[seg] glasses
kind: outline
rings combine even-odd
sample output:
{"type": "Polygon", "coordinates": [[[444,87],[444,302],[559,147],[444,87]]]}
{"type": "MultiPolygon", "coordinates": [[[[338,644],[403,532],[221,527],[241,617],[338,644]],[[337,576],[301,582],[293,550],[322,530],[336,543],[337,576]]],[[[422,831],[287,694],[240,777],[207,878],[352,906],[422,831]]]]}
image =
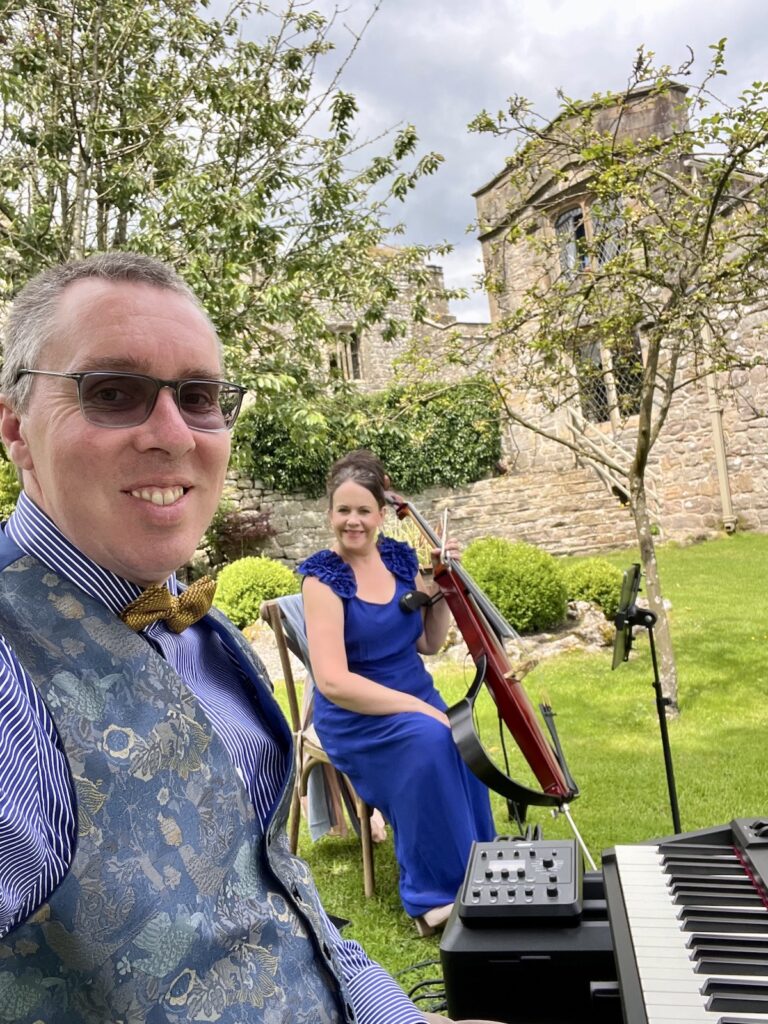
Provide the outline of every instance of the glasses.
{"type": "Polygon", "coordinates": [[[141,425],[150,417],[161,389],[167,387],[173,390],[177,406],[184,422],[193,430],[207,432],[219,432],[231,429],[237,419],[245,390],[242,386],[220,380],[203,378],[197,379],[162,380],[147,375],[121,372],[90,371],[67,373],[63,372],[21,369],[16,380],[25,375],[39,375],[66,378],[76,381],[80,408],[86,421],[96,426],[108,428],[123,428],[141,425]]]}

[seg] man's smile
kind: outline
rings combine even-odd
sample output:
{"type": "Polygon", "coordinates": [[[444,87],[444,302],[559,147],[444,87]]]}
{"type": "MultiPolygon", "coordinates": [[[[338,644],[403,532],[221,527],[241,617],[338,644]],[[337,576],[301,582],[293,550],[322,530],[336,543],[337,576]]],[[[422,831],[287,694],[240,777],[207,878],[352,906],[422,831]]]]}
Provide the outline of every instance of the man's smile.
{"type": "Polygon", "coordinates": [[[184,487],[178,486],[177,487],[159,488],[143,488],[130,491],[131,496],[150,502],[155,505],[159,505],[163,506],[170,505],[182,498],[185,492],[184,487]]]}

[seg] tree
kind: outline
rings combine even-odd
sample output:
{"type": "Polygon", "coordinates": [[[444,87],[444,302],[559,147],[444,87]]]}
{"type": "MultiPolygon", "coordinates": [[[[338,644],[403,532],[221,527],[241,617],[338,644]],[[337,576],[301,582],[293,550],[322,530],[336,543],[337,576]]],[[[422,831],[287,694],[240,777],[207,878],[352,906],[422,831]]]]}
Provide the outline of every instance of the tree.
{"type": "Polygon", "coordinates": [[[319,361],[322,339],[329,337],[328,310],[342,306],[357,326],[384,320],[390,333],[405,328],[388,314],[402,276],[426,288],[425,250],[410,248],[382,253],[391,205],[440,165],[437,153],[418,157],[415,128],[406,124],[369,151],[355,135],[356,100],[339,85],[344,66],[360,40],[358,36],[325,87],[319,85],[319,62],[329,60],[331,19],[325,19],[300,0],[287,0],[281,11],[256,0],[235,0],[221,18],[208,17],[196,0],[45,0],[0,0],[0,290],[6,300],[40,267],[95,250],[127,246],[173,262],[199,296],[222,334],[229,369],[259,394],[298,384],[319,361]]]}
{"type": "MultiPolygon", "coordinates": [[[[664,428],[670,406],[680,391],[704,380],[720,388],[765,359],[764,351],[748,348],[733,332],[743,314],[764,310],[768,275],[768,192],[762,173],[768,140],[768,83],[754,83],[730,105],[716,101],[711,86],[724,73],[724,40],[712,47],[712,59],[699,85],[686,88],[675,81],[691,74],[693,58],[677,69],[654,67],[653,54],[640,50],[625,92],[598,93],[585,103],[560,95],[560,112],[551,122],[536,115],[527,100],[515,95],[498,115],[481,112],[469,129],[510,137],[517,145],[504,177],[504,211],[479,210],[486,257],[486,283],[498,312],[484,342],[482,357],[490,362],[510,420],[566,446],[601,472],[632,510],[651,609],[656,613],[662,682],[673,713],[677,710],[677,676],[661,589],[646,490],[646,473],[650,454],[664,428]],[[613,427],[612,445],[605,445],[590,424],[586,401],[600,400],[613,427]],[[522,260],[538,269],[519,286],[510,270],[522,260]],[[572,429],[567,433],[558,429],[567,416],[572,429]]],[[[478,349],[457,345],[449,358],[477,367],[478,349]]]]}

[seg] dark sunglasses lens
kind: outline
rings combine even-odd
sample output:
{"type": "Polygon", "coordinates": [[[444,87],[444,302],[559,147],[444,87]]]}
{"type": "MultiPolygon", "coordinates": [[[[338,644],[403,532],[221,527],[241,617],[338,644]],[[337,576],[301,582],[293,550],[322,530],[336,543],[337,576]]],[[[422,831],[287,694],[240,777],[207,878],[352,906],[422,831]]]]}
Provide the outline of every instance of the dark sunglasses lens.
{"type": "Polygon", "coordinates": [[[113,427],[138,425],[146,419],[155,397],[157,390],[152,380],[138,376],[124,375],[112,375],[105,373],[90,373],[83,377],[80,387],[80,397],[83,414],[88,421],[96,425],[113,427]]]}
{"type": "Polygon", "coordinates": [[[242,392],[237,388],[217,381],[197,380],[190,380],[182,383],[179,388],[179,407],[184,420],[191,428],[206,431],[220,431],[230,428],[238,415],[242,392]]]}

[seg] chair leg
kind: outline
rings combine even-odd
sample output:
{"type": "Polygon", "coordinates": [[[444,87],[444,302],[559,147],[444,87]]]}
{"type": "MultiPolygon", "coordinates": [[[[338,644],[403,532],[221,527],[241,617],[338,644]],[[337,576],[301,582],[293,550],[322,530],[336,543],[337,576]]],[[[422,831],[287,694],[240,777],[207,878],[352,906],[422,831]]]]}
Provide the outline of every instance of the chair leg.
{"type": "Polygon", "coordinates": [[[362,855],[365,898],[373,897],[375,890],[375,883],[373,849],[370,819],[371,808],[359,800],[360,819],[362,855]]]}
{"type": "Polygon", "coordinates": [[[298,785],[294,785],[289,814],[289,843],[291,852],[295,854],[297,852],[299,831],[301,814],[301,803],[298,785]]]}

